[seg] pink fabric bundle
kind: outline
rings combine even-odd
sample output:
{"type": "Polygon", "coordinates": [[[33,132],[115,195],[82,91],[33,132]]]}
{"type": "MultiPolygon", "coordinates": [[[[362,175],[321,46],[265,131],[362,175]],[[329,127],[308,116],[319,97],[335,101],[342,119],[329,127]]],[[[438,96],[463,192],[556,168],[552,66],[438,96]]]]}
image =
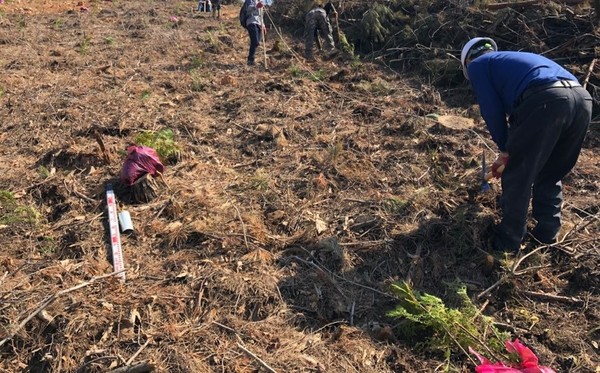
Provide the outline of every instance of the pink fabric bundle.
{"type": "Polygon", "coordinates": [[[551,368],[538,365],[538,358],[529,348],[520,343],[518,339],[513,342],[507,341],[505,342],[506,348],[509,353],[514,353],[518,354],[520,358],[520,362],[518,366],[506,366],[503,362],[499,362],[492,364],[491,362],[471,348],[469,348],[470,352],[474,354],[480,360],[481,364],[475,368],[476,373],[556,373],[551,368]]]}
{"type": "Polygon", "coordinates": [[[164,166],[161,162],[157,152],[152,148],[144,146],[136,146],[134,145],[127,148],[128,155],[123,166],[120,177],[121,182],[129,186],[133,185],[139,178],[148,173],[154,176],[156,176],[164,171],[164,166]]]}

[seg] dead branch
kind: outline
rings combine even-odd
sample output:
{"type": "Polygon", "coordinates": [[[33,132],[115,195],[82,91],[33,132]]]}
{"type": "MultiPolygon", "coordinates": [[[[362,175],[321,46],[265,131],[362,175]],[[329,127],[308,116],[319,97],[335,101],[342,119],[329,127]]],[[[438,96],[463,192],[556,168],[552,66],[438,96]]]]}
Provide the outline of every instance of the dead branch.
{"type": "Polygon", "coordinates": [[[111,158],[110,153],[107,149],[105,145],[101,135],[98,131],[94,131],[93,135],[95,139],[99,145],[102,155],[104,162],[108,165],[110,164],[111,158]]]}
{"type": "Polygon", "coordinates": [[[518,271],[517,270],[524,260],[535,253],[548,246],[541,246],[519,258],[515,261],[510,271],[505,273],[493,284],[485,290],[479,294],[478,294],[476,298],[479,299],[488,294],[496,288],[506,282],[511,278],[524,274],[533,270],[540,269],[546,266],[539,266],[529,267],[522,270],[518,271]]]}
{"type": "Polygon", "coordinates": [[[150,339],[148,339],[132,356],[127,360],[126,365],[131,365],[131,364],[135,359],[143,350],[145,348],[146,348],[150,341],[150,339]]]}
{"type": "Polygon", "coordinates": [[[66,189],[70,191],[74,194],[87,201],[93,203],[97,203],[98,201],[91,198],[76,190],[75,186],[73,186],[70,190],[67,184],[66,180],[63,180],[63,183],[66,189]]]}
{"type": "Polygon", "coordinates": [[[578,305],[582,305],[586,302],[578,298],[551,294],[526,290],[517,290],[520,294],[539,299],[543,300],[554,301],[564,303],[568,303],[578,305]]]}
{"type": "Polygon", "coordinates": [[[35,317],[42,311],[62,295],[78,290],[91,284],[99,280],[113,276],[121,273],[126,270],[119,270],[121,271],[116,271],[109,274],[95,277],[88,281],[67,289],[58,292],[46,298],[39,307],[18,325],[7,337],[0,341],[0,347],[4,345],[8,341],[14,337],[18,331],[24,327],[29,321],[35,317]]]}
{"type": "Polygon", "coordinates": [[[125,366],[111,370],[105,373],[139,373],[152,372],[154,369],[154,365],[146,361],[141,362],[131,366],[125,366]]]}
{"type": "MultiPolygon", "coordinates": [[[[544,0],[526,0],[528,1],[514,2],[508,2],[489,4],[485,5],[485,9],[492,10],[496,10],[509,7],[512,8],[517,8],[528,7],[545,4],[548,1],[544,0]]],[[[588,0],[564,0],[560,2],[571,5],[579,4],[588,0]]]]}
{"type": "Polygon", "coordinates": [[[382,245],[394,242],[394,240],[390,239],[381,239],[383,240],[363,241],[357,241],[353,242],[339,243],[339,246],[348,247],[359,246],[363,246],[357,249],[367,248],[366,247],[382,245]]]}
{"type": "Polygon", "coordinates": [[[237,345],[243,352],[255,360],[264,368],[268,371],[272,373],[278,373],[272,368],[265,362],[245,347],[243,345],[241,342],[238,342],[237,345]]]}
{"type": "Polygon", "coordinates": [[[240,125],[236,123],[232,122],[230,123],[232,124],[240,129],[251,133],[257,136],[258,137],[262,137],[263,135],[259,133],[258,132],[240,125]]]}
{"type": "MultiPolygon", "coordinates": [[[[334,273],[329,270],[325,267],[316,263],[309,261],[303,259],[299,257],[294,255],[289,258],[294,259],[306,264],[316,267],[318,269],[327,273],[331,276],[338,279],[354,285],[374,292],[381,295],[387,297],[385,298],[398,299],[394,296],[376,289],[345,278],[334,273]]],[[[344,296],[344,294],[340,291],[344,296]]]]}
{"type": "Polygon", "coordinates": [[[232,205],[236,211],[242,226],[244,242],[247,249],[249,249],[249,247],[247,235],[246,225],[245,225],[240,212],[236,205],[232,204],[232,205]]]}
{"type": "Polygon", "coordinates": [[[595,57],[590,63],[587,69],[582,86],[585,89],[595,65],[596,61],[595,57]]]}
{"type": "Polygon", "coordinates": [[[405,281],[407,283],[413,285],[413,276],[417,266],[421,264],[422,260],[421,254],[422,250],[422,245],[418,245],[415,254],[408,254],[408,255],[411,259],[411,264],[409,270],[407,271],[407,275],[405,281]]]}

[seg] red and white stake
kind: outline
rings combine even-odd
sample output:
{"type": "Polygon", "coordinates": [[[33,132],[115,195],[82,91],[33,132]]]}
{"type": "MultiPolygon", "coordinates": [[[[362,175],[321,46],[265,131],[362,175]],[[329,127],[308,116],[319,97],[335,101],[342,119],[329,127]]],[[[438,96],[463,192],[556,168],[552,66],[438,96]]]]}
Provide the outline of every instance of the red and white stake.
{"type": "Polygon", "coordinates": [[[124,270],[124,263],[119,229],[115,196],[113,189],[111,184],[107,184],[106,197],[108,210],[110,237],[112,253],[112,258],[114,270],[116,272],[121,271],[118,275],[123,283],[126,278],[124,270]]]}

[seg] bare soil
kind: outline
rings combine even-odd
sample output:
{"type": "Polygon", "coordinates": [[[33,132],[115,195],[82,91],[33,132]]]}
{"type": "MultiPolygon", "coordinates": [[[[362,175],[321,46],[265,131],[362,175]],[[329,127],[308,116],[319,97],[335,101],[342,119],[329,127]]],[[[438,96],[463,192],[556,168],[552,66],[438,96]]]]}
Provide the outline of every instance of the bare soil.
{"type": "MultiPolygon", "coordinates": [[[[398,73],[376,64],[355,62],[342,56],[309,62],[298,56],[303,42],[270,29],[265,49],[258,49],[258,66],[246,67],[247,35],[237,22],[238,5],[225,5],[221,21],[193,12],[195,1],[45,1],[6,0],[0,7],[0,168],[0,190],[12,192],[20,206],[38,213],[36,221],[5,220],[0,228],[0,340],[10,337],[0,348],[0,372],[99,372],[145,361],[160,372],[253,372],[273,370],[279,372],[432,372],[445,366],[442,355],[418,350],[396,330],[397,321],[385,315],[397,304],[388,287],[394,281],[410,280],[416,289],[449,299],[448,281],[462,280],[477,306],[537,353],[541,363],[562,372],[599,372],[600,298],[598,236],[600,229],[598,126],[592,126],[578,165],[565,181],[564,240],[557,247],[542,247],[521,263],[518,274],[507,276],[502,254],[489,251],[491,226],[499,218],[496,201],[501,189],[495,180],[489,193],[480,193],[481,154],[493,159],[495,151],[466,82],[440,92],[424,76],[398,73]],[[168,184],[155,200],[144,204],[131,204],[126,193],[119,193],[120,209],[130,211],[136,232],[121,237],[128,278],[123,284],[114,276],[94,279],[112,272],[105,199],[106,183],[117,184],[127,147],[141,131],[172,129],[183,158],[166,162],[165,180],[168,184]],[[427,114],[452,115],[470,119],[442,124],[427,114]],[[99,149],[98,135],[108,148],[108,160],[99,149]]],[[[459,371],[473,371],[473,362],[458,350],[451,361],[459,371]]]]}

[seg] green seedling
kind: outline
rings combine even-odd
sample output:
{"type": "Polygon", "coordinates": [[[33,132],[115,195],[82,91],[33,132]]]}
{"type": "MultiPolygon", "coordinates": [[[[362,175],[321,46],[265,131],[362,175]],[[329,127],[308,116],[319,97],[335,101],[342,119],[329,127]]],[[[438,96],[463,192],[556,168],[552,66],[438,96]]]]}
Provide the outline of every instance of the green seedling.
{"type": "Polygon", "coordinates": [[[162,161],[174,159],[179,159],[181,155],[181,150],[174,140],[174,135],[172,130],[168,129],[164,129],[157,132],[145,131],[135,137],[135,143],[153,148],[158,154],[162,161]]]}
{"type": "Polygon", "coordinates": [[[61,19],[55,19],[53,22],[52,27],[56,30],[62,29],[64,24],[64,21],[61,19]]]}
{"type": "Polygon", "coordinates": [[[141,99],[143,100],[147,100],[149,99],[151,95],[151,91],[149,90],[143,90],[141,94],[141,99]]]}
{"type": "Polygon", "coordinates": [[[340,49],[344,52],[354,57],[355,57],[354,52],[354,45],[349,43],[347,39],[345,34],[340,34],[340,40],[339,38],[340,44],[340,49]]]}
{"type": "Polygon", "coordinates": [[[191,57],[190,62],[190,70],[194,70],[202,68],[205,64],[205,60],[203,56],[199,54],[191,57]]]}
{"type": "Polygon", "coordinates": [[[341,156],[343,152],[343,143],[341,142],[337,142],[334,144],[330,144],[327,149],[328,153],[328,159],[329,163],[333,164],[337,162],[337,161],[341,156]]]}
{"type": "Polygon", "coordinates": [[[40,165],[37,170],[40,177],[44,179],[45,179],[51,176],[51,171],[46,168],[45,166],[41,165],[40,165]]]}
{"type": "Polygon", "coordinates": [[[221,52],[220,51],[221,44],[218,38],[216,33],[211,31],[206,31],[207,35],[208,41],[212,49],[217,52],[221,52]]]}
{"type": "Polygon", "coordinates": [[[42,239],[38,250],[40,254],[44,255],[45,256],[49,256],[53,254],[57,251],[57,245],[56,241],[53,237],[45,236],[42,239]]]}
{"type": "Polygon", "coordinates": [[[382,209],[389,214],[396,215],[400,215],[405,212],[408,207],[410,203],[409,201],[393,197],[386,199],[382,202],[382,209]]]}
{"type": "Polygon", "coordinates": [[[195,70],[190,71],[190,73],[192,80],[192,85],[191,87],[192,91],[197,92],[201,92],[205,91],[208,87],[208,85],[206,82],[206,73],[202,73],[197,69],[193,69],[195,70]]]}
{"type": "Polygon", "coordinates": [[[5,190],[0,190],[0,225],[10,225],[24,223],[37,224],[41,219],[41,215],[38,210],[33,207],[20,205],[16,200],[12,192],[5,190]]]}
{"type": "Polygon", "coordinates": [[[310,75],[311,80],[314,81],[322,81],[324,78],[325,74],[323,70],[321,69],[319,69],[319,70],[311,74],[310,75]]]}
{"type": "Polygon", "coordinates": [[[78,52],[83,55],[87,54],[91,46],[91,37],[84,35],[84,36],[81,42],[79,43],[78,48],[78,52]]]}
{"type": "Polygon", "coordinates": [[[300,68],[296,65],[291,65],[288,70],[292,77],[297,77],[295,78],[303,77],[306,75],[305,71],[300,68]]]}
{"type": "Polygon", "coordinates": [[[255,173],[250,179],[250,183],[249,189],[259,191],[266,191],[269,189],[270,179],[268,174],[265,170],[259,169],[255,173]]]}
{"type": "Polygon", "coordinates": [[[399,305],[387,314],[400,320],[398,328],[402,337],[412,341],[418,340],[416,348],[442,352],[446,359],[448,369],[450,365],[450,357],[456,352],[467,353],[469,347],[485,348],[485,350],[495,352],[500,356],[504,348],[504,341],[509,340],[510,334],[497,331],[492,318],[482,315],[478,309],[471,301],[467,294],[465,285],[459,283],[451,284],[458,298],[459,307],[455,308],[447,307],[440,298],[426,293],[421,293],[413,289],[410,284],[404,282],[393,284],[391,290],[398,297],[399,305]]]}

